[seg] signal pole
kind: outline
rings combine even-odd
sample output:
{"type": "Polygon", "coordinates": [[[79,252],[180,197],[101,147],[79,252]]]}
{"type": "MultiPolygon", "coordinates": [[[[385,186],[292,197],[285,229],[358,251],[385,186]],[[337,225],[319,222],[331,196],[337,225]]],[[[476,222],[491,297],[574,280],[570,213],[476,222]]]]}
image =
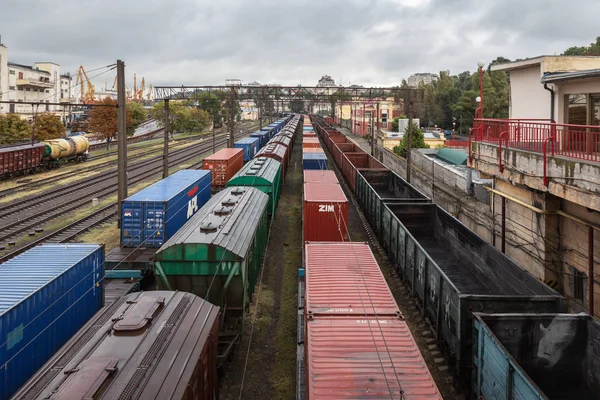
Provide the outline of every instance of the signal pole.
{"type": "Polygon", "coordinates": [[[168,161],[169,134],[170,130],[170,118],[169,99],[165,99],[165,129],[164,134],[163,157],[163,173],[162,175],[163,179],[167,178],[169,174],[168,161]]]}
{"type": "Polygon", "coordinates": [[[117,117],[118,153],[118,226],[121,227],[122,209],[122,202],[127,196],[127,151],[126,128],[126,112],[125,79],[125,65],[123,61],[117,60],[117,117]]]}
{"type": "Polygon", "coordinates": [[[406,133],[407,147],[407,151],[406,160],[407,166],[406,179],[408,183],[410,183],[411,175],[411,162],[412,140],[412,130],[413,108],[413,104],[411,96],[412,91],[413,90],[409,89],[407,97],[408,109],[408,132],[406,133]]]}

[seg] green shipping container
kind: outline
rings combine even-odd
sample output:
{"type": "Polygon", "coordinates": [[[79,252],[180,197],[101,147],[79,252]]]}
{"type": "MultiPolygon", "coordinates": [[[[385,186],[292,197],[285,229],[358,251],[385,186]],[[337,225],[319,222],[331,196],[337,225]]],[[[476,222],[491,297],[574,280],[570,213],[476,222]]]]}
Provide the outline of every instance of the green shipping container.
{"type": "Polygon", "coordinates": [[[269,196],[268,210],[268,214],[272,217],[275,213],[281,192],[281,164],[274,159],[265,157],[261,157],[253,159],[249,162],[235,175],[227,182],[227,187],[236,186],[248,186],[253,187],[265,193],[269,196]]]}
{"type": "Polygon", "coordinates": [[[158,289],[176,290],[190,292],[205,299],[221,308],[220,339],[219,360],[224,361],[243,332],[245,313],[252,297],[268,241],[269,222],[267,213],[269,197],[256,188],[235,186],[226,188],[217,194],[159,249],[154,258],[154,266],[158,289]]]}

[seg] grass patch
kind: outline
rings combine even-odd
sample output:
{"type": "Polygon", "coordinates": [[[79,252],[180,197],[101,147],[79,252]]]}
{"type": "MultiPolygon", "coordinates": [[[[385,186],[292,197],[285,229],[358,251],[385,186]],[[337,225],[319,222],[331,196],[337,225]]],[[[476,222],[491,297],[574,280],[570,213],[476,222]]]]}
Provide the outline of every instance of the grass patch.
{"type": "Polygon", "coordinates": [[[116,221],[112,221],[100,225],[77,237],[77,242],[104,244],[106,253],[110,252],[113,249],[119,247],[120,243],[120,233],[116,221]]]}

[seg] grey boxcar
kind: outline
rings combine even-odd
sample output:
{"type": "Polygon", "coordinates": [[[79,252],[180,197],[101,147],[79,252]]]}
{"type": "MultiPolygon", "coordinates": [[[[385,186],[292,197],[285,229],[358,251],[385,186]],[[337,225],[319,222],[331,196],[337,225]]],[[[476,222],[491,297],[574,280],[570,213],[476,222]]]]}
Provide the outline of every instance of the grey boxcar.
{"type": "Polygon", "coordinates": [[[566,311],[566,303],[563,297],[527,272],[467,228],[462,223],[435,204],[386,204],[383,209],[382,224],[383,240],[400,276],[407,282],[426,316],[430,318],[435,328],[435,334],[455,368],[456,376],[468,378],[472,340],[472,312],[500,313],[513,312],[530,312],[553,313],[566,311]]]}

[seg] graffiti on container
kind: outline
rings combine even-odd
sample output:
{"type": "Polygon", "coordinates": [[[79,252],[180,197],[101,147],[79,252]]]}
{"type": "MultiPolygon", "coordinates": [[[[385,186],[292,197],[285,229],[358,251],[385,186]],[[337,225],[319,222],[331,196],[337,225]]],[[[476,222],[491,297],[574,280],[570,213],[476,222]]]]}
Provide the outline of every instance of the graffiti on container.
{"type": "Polygon", "coordinates": [[[425,265],[426,261],[423,259],[422,258],[418,264],[418,268],[417,273],[418,281],[421,285],[422,284],[424,283],[424,273],[425,265]]]}
{"type": "Polygon", "coordinates": [[[445,310],[444,317],[444,321],[448,327],[452,328],[451,327],[450,311],[451,301],[449,293],[446,293],[444,303],[444,312],[445,310]]]}
{"type": "Polygon", "coordinates": [[[23,331],[24,327],[23,323],[21,323],[12,331],[8,333],[7,338],[8,339],[7,344],[7,350],[11,349],[20,342],[23,338],[23,331]]]}
{"type": "Polygon", "coordinates": [[[438,284],[437,282],[436,275],[432,273],[431,273],[429,277],[430,284],[429,285],[429,291],[430,299],[431,303],[435,304],[437,300],[437,288],[438,284]]]}

